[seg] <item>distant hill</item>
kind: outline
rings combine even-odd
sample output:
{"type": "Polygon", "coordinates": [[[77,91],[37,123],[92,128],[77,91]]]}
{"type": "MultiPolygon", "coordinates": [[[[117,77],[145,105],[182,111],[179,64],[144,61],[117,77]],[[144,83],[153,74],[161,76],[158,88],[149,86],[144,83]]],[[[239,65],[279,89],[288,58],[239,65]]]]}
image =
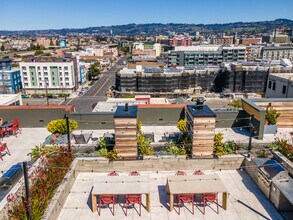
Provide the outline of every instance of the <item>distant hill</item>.
{"type": "Polygon", "coordinates": [[[286,27],[293,29],[293,21],[288,19],[277,19],[272,21],[244,22],[240,22],[220,24],[179,24],[173,23],[163,24],[159,23],[139,24],[116,25],[114,26],[104,26],[96,27],[64,29],[35,30],[11,31],[0,30],[0,35],[47,35],[56,34],[60,35],[75,34],[80,34],[82,33],[87,34],[110,35],[112,30],[113,35],[152,35],[165,34],[170,31],[174,31],[178,34],[184,33],[188,33],[193,34],[197,31],[208,33],[216,33],[225,32],[227,33],[250,34],[264,33],[272,30],[276,28],[286,27]]]}

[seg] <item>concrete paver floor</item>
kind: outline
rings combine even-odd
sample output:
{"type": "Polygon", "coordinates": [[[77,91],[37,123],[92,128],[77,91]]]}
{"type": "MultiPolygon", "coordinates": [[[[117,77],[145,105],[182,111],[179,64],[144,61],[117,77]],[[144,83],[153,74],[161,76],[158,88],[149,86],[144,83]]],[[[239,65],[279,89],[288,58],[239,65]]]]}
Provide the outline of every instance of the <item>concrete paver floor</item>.
{"type": "MultiPolygon", "coordinates": [[[[94,182],[101,176],[108,175],[105,173],[80,173],[77,178],[72,188],[58,219],[61,220],[84,220],[99,219],[103,220],[141,219],[150,220],[148,219],[160,220],[201,219],[210,220],[221,219],[229,219],[234,220],[239,219],[243,220],[247,219],[251,220],[256,219],[283,219],[274,207],[262,193],[245,171],[229,170],[223,170],[221,171],[204,171],[205,174],[218,174],[227,188],[229,193],[228,200],[228,207],[226,211],[220,206],[218,215],[216,212],[216,204],[211,204],[207,208],[204,216],[202,212],[203,206],[198,202],[195,208],[195,215],[190,214],[191,205],[187,204],[181,210],[181,214],[178,216],[178,206],[175,205],[173,212],[169,212],[169,197],[166,193],[166,177],[169,175],[174,175],[176,171],[150,172],[141,172],[141,175],[149,175],[151,182],[151,211],[149,214],[143,206],[142,211],[142,215],[140,218],[135,208],[130,208],[126,218],[123,197],[119,199],[115,207],[115,216],[113,216],[109,208],[102,208],[100,217],[98,214],[91,211],[91,190],[94,182]]],[[[219,193],[219,205],[222,201],[222,195],[219,193]]],[[[194,171],[186,171],[189,176],[194,171]]],[[[128,173],[120,173],[120,175],[128,175],[128,173]]],[[[143,203],[145,203],[145,199],[143,195],[143,203]]]]}

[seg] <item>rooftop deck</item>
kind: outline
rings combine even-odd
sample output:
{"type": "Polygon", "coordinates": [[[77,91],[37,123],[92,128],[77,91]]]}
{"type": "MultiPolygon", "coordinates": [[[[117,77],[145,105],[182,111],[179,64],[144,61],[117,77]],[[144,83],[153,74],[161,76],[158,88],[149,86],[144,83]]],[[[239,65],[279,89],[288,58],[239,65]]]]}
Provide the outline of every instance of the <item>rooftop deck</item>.
{"type": "MultiPolygon", "coordinates": [[[[283,219],[273,206],[266,198],[245,171],[227,170],[223,171],[204,171],[205,174],[218,174],[224,184],[228,190],[228,207],[225,211],[220,205],[219,214],[215,213],[216,205],[212,204],[206,208],[206,214],[203,216],[201,203],[197,203],[195,210],[195,215],[190,214],[191,205],[187,204],[181,210],[181,214],[178,216],[178,207],[176,203],[173,211],[169,213],[169,197],[166,193],[166,177],[169,175],[174,175],[176,171],[141,172],[141,175],[148,175],[151,182],[151,213],[147,212],[144,205],[142,209],[142,217],[139,216],[135,209],[131,208],[128,209],[128,216],[126,217],[124,213],[124,197],[120,196],[115,208],[115,215],[114,218],[109,208],[102,208],[100,217],[97,212],[93,213],[91,209],[91,192],[94,182],[98,180],[100,176],[106,176],[108,173],[79,173],[68,196],[64,206],[59,216],[58,220],[73,219],[80,219],[84,220],[97,219],[104,219],[102,220],[115,219],[119,220],[126,219],[168,219],[172,220],[189,219],[247,219],[251,220],[256,219],[283,219]]],[[[219,194],[219,202],[221,205],[223,195],[219,194]]],[[[188,175],[192,175],[192,170],[185,171],[188,175]]],[[[128,176],[127,172],[118,174],[128,176]]],[[[143,205],[145,203],[145,198],[143,198],[143,205]]],[[[196,200],[199,201],[198,195],[196,200]]]]}

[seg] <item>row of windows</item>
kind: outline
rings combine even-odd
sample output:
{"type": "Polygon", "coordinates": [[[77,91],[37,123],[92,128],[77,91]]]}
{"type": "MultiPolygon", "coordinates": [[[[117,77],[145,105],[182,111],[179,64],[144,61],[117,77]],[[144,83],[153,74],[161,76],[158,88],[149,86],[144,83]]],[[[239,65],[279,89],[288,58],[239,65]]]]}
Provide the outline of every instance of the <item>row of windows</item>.
{"type": "MultiPolygon", "coordinates": [[[[43,69],[44,70],[48,70],[48,67],[44,66],[43,69]]],[[[22,70],[26,70],[27,69],[24,65],[22,68],[22,70]]],[[[64,70],[68,70],[68,66],[66,66],[65,65],[64,70]]],[[[37,70],[40,70],[41,69],[40,66],[37,66],[37,70]]],[[[62,70],[62,68],[63,67],[59,66],[59,70],[62,70]]]]}

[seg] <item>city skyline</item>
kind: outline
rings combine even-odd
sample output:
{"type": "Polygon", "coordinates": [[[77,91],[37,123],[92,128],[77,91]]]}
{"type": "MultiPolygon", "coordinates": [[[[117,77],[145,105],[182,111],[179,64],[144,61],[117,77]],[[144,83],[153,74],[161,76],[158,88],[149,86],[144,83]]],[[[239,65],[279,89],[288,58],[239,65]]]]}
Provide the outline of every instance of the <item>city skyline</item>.
{"type": "Polygon", "coordinates": [[[280,18],[289,19],[293,20],[293,16],[289,9],[293,7],[293,2],[289,0],[283,0],[281,3],[270,0],[265,1],[263,0],[255,1],[249,0],[240,5],[240,1],[225,0],[221,1],[210,0],[203,2],[186,0],[184,5],[178,5],[178,1],[173,0],[169,1],[164,0],[158,1],[151,0],[145,3],[129,0],[123,3],[117,0],[107,1],[109,2],[99,1],[85,0],[82,5],[74,1],[65,0],[61,2],[56,0],[48,2],[30,0],[24,1],[16,0],[12,2],[4,0],[1,7],[11,10],[3,10],[0,15],[0,19],[5,22],[2,23],[0,30],[39,30],[50,29],[73,28],[81,28],[103,26],[120,25],[132,23],[140,24],[147,23],[177,23],[208,24],[222,23],[247,22],[273,20],[280,18]]]}

